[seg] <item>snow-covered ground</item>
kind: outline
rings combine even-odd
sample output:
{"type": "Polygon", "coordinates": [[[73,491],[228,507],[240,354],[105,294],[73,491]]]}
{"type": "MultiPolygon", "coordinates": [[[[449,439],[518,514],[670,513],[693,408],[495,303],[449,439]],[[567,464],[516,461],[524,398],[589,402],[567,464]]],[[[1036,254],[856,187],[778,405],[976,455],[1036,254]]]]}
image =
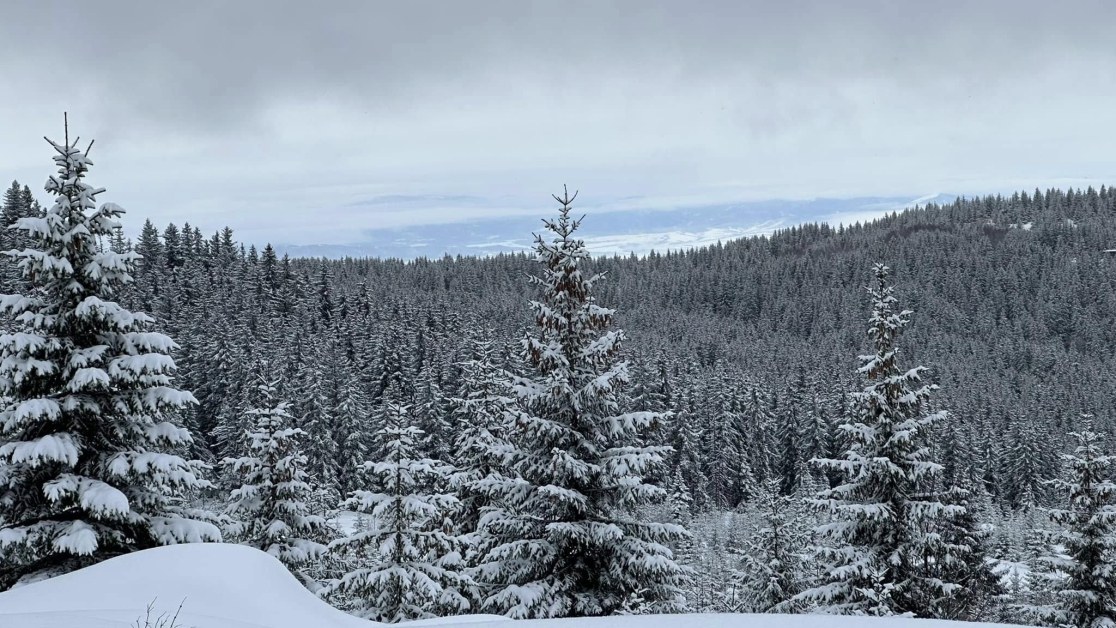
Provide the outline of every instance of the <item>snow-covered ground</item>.
{"type": "MultiPolygon", "coordinates": [[[[194,544],[159,548],[117,558],[65,576],[0,593],[0,628],[131,628],[153,600],[157,614],[183,607],[178,622],[184,628],[369,628],[374,623],[350,616],[329,606],[301,586],[278,561],[256,549],[230,544],[194,544]]],[[[819,616],[737,615],[686,615],[682,616],[651,616],[514,622],[516,628],[851,628],[866,626],[880,628],[959,628],[973,624],[900,619],[875,619],[819,616]]],[[[431,625],[454,626],[468,624],[470,628],[507,628],[509,620],[488,615],[410,623],[414,626],[431,625]]]]}
{"type": "Polygon", "coordinates": [[[333,515],[327,520],[328,524],[341,533],[345,535],[351,535],[358,529],[359,523],[362,519],[366,521],[369,516],[353,511],[341,510],[333,513],[333,515]]]}

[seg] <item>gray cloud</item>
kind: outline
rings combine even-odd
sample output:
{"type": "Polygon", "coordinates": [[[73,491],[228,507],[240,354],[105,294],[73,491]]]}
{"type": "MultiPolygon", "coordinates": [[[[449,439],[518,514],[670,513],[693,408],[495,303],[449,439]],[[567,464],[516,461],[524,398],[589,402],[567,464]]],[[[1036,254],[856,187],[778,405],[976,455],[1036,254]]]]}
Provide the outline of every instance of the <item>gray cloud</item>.
{"type": "MultiPolygon", "coordinates": [[[[1052,180],[1103,180],[1116,174],[1109,144],[1116,130],[1109,104],[1116,95],[1116,47],[1111,42],[1112,7],[1110,2],[733,2],[445,2],[35,2],[6,7],[0,26],[0,71],[9,93],[0,107],[0,172],[38,183],[50,165],[39,136],[58,128],[58,113],[67,108],[84,135],[98,137],[98,182],[135,214],[218,226],[225,223],[262,238],[342,237],[391,217],[369,208],[354,216],[353,203],[381,195],[511,197],[493,205],[518,207],[534,196],[543,208],[551,187],[567,180],[601,199],[637,195],[678,202],[745,197],[978,191],[1052,180]],[[317,217],[311,229],[298,227],[308,212],[317,217]]],[[[416,220],[460,220],[471,208],[443,212],[437,203],[413,214],[416,220]]]]}

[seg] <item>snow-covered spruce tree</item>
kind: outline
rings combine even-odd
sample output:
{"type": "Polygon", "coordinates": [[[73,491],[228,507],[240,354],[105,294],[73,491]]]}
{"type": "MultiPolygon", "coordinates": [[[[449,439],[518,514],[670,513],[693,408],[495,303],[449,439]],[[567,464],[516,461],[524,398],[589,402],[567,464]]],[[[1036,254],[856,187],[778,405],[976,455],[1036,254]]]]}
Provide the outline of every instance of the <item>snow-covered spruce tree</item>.
{"type": "Polygon", "coordinates": [[[1051,554],[1048,542],[1051,530],[1044,528],[1049,518],[1037,508],[1015,511],[1004,508],[993,518],[995,535],[990,552],[993,556],[990,565],[1002,589],[995,602],[991,619],[1001,623],[1049,625],[1054,608],[1054,590],[1062,575],[1046,559],[1051,554]]]}
{"type": "Polygon", "coordinates": [[[937,618],[967,621],[987,621],[996,606],[997,596],[1002,595],[1002,589],[988,559],[987,548],[990,532],[982,527],[978,518],[979,512],[973,505],[973,491],[955,486],[941,493],[937,498],[944,504],[955,508],[951,516],[939,518],[927,528],[925,554],[929,560],[923,560],[921,566],[929,577],[960,585],[952,588],[948,596],[930,587],[923,590],[924,597],[917,603],[931,609],[930,615],[937,618]]]}
{"type": "Polygon", "coordinates": [[[802,477],[807,472],[802,468],[803,462],[800,451],[803,439],[798,413],[800,408],[795,404],[796,398],[789,392],[783,399],[782,412],[777,423],[778,427],[778,448],[777,471],[782,479],[781,493],[786,496],[793,495],[801,489],[802,477]]]}
{"type": "Polygon", "coordinates": [[[673,451],[670,460],[671,478],[680,478],[681,482],[671,482],[671,491],[686,490],[688,504],[693,510],[700,511],[708,508],[710,500],[707,489],[709,483],[702,469],[703,455],[700,445],[700,430],[697,424],[700,412],[697,408],[692,395],[687,391],[683,396],[683,403],[677,414],[673,416],[674,432],[670,440],[673,451]]]}
{"type": "MultiPolygon", "coordinates": [[[[670,513],[670,520],[688,529],[694,517],[693,500],[691,494],[679,469],[676,468],[672,476],[664,487],[668,494],[664,504],[666,511],[670,513]]],[[[688,535],[678,539],[672,546],[675,560],[680,564],[690,564],[694,542],[693,535],[688,535]]]]}
{"type": "MultiPolygon", "coordinates": [[[[13,181],[12,185],[4,192],[3,200],[0,204],[0,251],[21,250],[27,245],[27,236],[15,228],[20,218],[35,217],[42,215],[41,207],[31,194],[30,189],[13,181]]],[[[24,287],[21,269],[15,264],[5,264],[0,273],[0,291],[17,291],[24,287]]]]}
{"type": "Polygon", "coordinates": [[[1064,551],[1048,560],[1052,566],[1066,575],[1057,592],[1056,623],[1084,628],[1096,628],[1116,625],[1116,485],[1110,480],[1114,457],[1102,452],[1102,436],[1087,427],[1081,431],[1070,434],[1079,442],[1073,454],[1063,455],[1070,477],[1051,481],[1052,486],[1068,496],[1067,508],[1050,510],[1051,520],[1064,528],[1053,535],[1052,541],[1064,551]]]}
{"type": "Polygon", "coordinates": [[[582,269],[588,257],[583,242],[573,236],[581,221],[570,218],[573,199],[565,193],[557,221],[544,221],[554,240],[536,237],[537,259],[543,270],[531,279],[540,289],[542,299],[530,303],[538,333],[523,340],[524,360],[532,376],[514,378],[511,386],[518,400],[509,462],[517,477],[486,485],[497,504],[482,516],[481,529],[497,541],[475,573],[481,585],[491,587],[484,608],[518,618],[606,615],[619,612],[655,612],[679,608],[688,572],[677,564],[667,546],[687,534],[679,525],[645,521],[633,509],[665,497],[664,489],[644,482],[644,477],[663,461],[670,448],[641,445],[640,432],[661,419],[652,412],[619,413],[622,386],[627,382],[627,363],[617,361],[624,335],[620,330],[608,331],[614,312],[597,305],[591,293],[600,276],[586,276],[582,269]]]}
{"type": "Polygon", "coordinates": [[[450,479],[450,485],[458,497],[460,503],[454,518],[459,530],[464,534],[471,549],[466,553],[467,563],[472,564],[476,554],[485,551],[483,534],[478,534],[480,515],[491,503],[483,485],[491,478],[500,479],[506,477],[504,459],[512,447],[508,441],[507,416],[513,402],[496,361],[498,354],[495,343],[490,340],[473,340],[470,359],[461,363],[461,379],[457,395],[451,399],[453,418],[459,429],[455,443],[456,456],[454,461],[456,470],[450,479]]]}
{"type": "Polygon", "coordinates": [[[332,440],[337,443],[339,471],[338,476],[340,494],[344,495],[356,489],[358,480],[353,477],[360,463],[367,460],[371,445],[366,423],[371,413],[371,404],[359,380],[357,379],[353,362],[344,357],[342,365],[350,368],[342,369],[338,390],[338,401],[331,413],[332,425],[332,440]]]}
{"type": "Polygon", "coordinates": [[[756,530],[745,546],[744,563],[735,577],[746,597],[744,611],[762,613],[791,613],[801,609],[802,604],[793,599],[803,588],[802,555],[806,548],[808,532],[800,499],[781,495],[781,480],[771,479],[764,483],[764,490],[760,495],[762,511],[762,527],[756,530]]]}
{"type": "Polygon", "coordinates": [[[124,210],[110,202],[96,207],[96,198],[102,191],[83,181],[91,162],[68,136],[63,144],[51,142],[58,171],[45,186],[56,201],[44,217],[22,217],[15,226],[26,233],[30,244],[22,251],[8,251],[32,287],[27,293],[0,296],[0,310],[14,317],[17,332],[0,335],[0,495],[0,586],[70,571],[116,555],[164,544],[221,540],[216,527],[192,518],[175,496],[208,485],[201,477],[204,466],[173,453],[190,445],[190,433],[170,420],[174,412],[195,401],[190,393],[173,388],[174,361],[169,354],[177,346],[169,337],[149,330],[153,318],[129,311],[110,299],[129,279],[139,255],[103,250],[98,241],[110,236],[124,210]]]}
{"type": "Polygon", "coordinates": [[[755,490],[754,481],[749,479],[747,455],[743,448],[743,419],[728,389],[727,378],[722,375],[719,379],[722,384],[713,388],[706,396],[709,406],[709,414],[701,448],[705,458],[707,482],[716,506],[728,509],[734,508],[755,490]],[[741,482],[753,481],[746,485],[741,482]]]}
{"type": "Polygon", "coordinates": [[[754,476],[759,481],[765,481],[773,476],[770,463],[773,458],[771,439],[774,429],[772,416],[769,410],[770,401],[763,396],[759,387],[755,385],[750,385],[743,395],[741,412],[744,417],[745,432],[744,436],[749,459],[754,476]]]}
{"type": "Polygon", "coordinates": [[[356,490],[343,505],[370,516],[369,528],[332,542],[329,548],[358,567],[325,587],[322,593],[339,605],[362,617],[381,622],[397,622],[456,614],[469,609],[469,603],[460,592],[470,584],[458,571],[460,560],[456,538],[445,528],[446,514],[456,507],[457,499],[443,491],[452,468],[447,464],[421,457],[418,448],[424,433],[413,425],[409,408],[389,399],[385,400],[384,425],[375,433],[375,447],[382,461],[365,463],[363,467],[370,483],[370,490],[356,490]]]}
{"type": "Polygon", "coordinates": [[[960,585],[938,580],[926,572],[925,565],[933,563],[927,527],[937,519],[962,513],[963,506],[947,506],[923,495],[942,467],[929,459],[927,441],[929,426],[946,416],[944,412],[925,413],[925,407],[936,386],[921,384],[922,366],[905,371],[898,366],[896,340],[909,321],[910,311],[897,311],[888,267],[878,264],[873,268],[875,283],[868,289],[874,304],[867,331],[875,352],[863,357],[859,372],[868,379],[866,388],[855,394],[856,414],[840,425],[851,445],[841,458],[813,460],[821,469],[839,471],[842,482],[834,488],[822,490],[811,503],[832,518],[816,530],[827,545],[818,548],[819,557],[831,564],[827,579],[796,597],[821,611],[841,614],[933,616],[933,609],[920,601],[948,595],[960,585]]]}
{"type": "Polygon", "coordinates": [[[260,549],[277,558],[305,583],[314,585],[302,572],[302,568],[325,552],[326,522],[322,517],[312,514],[308,504],[313,492],[307,481],[306,458],[300,451],[300,442],[306,432],[296,427],[287,402],[278,400],[277,382],[268,380],[265,366],[258,378],[257,390],[261,399],[261,406],[246,412],[252,427],[243,435],[245,457],[224,459],[223,464],[231,474],[239,480],[241,486],[231,492],[227,513],[236,521],[229,531],[234,540],[260,549]]]}

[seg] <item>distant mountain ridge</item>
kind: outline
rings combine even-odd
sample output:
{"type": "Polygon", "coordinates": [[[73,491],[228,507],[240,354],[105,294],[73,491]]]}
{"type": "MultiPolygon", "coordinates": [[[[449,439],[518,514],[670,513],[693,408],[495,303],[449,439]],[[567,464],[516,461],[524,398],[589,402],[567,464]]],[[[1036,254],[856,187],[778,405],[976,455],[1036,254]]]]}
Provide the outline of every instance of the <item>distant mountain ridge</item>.
{"type": "MultiPolygon", "coordinates": [[[[801,224],[819,222],[850,224],[866,221],[891,212],[932,203],[952,203],[958,196],[949,194],[933,194],[924,196],[862,197],[847,199],[775,200],[683,207],[669,210],[637,209],[614,211],[586,210],[592,218],[592,227],[586,229],[584,237],[591,252],[597,255],[622,255],[684,250],[750,236],[769,234],[779,229],[801,224]]],[[[354,258],[372,257],[408,259],[463,255],[483,256],[528,250],[533,242],[529,234],[539,231],[541,218],[549,216],[549,208],[541,204],[537,216],[515,216],[446,224],[366,230],[359,241],[349,244],[276,245],[277,252],[295,257],[354,258]]]]}

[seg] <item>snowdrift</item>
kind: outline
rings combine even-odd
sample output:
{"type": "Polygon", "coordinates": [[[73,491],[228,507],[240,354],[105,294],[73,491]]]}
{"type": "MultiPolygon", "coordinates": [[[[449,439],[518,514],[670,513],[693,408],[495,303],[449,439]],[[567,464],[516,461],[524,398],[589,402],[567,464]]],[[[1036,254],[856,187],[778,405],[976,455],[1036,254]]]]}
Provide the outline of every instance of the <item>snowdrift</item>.
{"type": "Polygon", "coordinates": [[[183,602],[180,624],[188,628],[367,628],[372,624],[330,607],[306,589],[274,558],[254,548],[230,544],[189,544],[157,548],[115,558],[74,573],[0,593],[0,628],[120,628],[132,626],[153,599],[158,611],[174,611],[183,602]]]}
{"type": "MultiPolygon", "coordinates": [[[[158,612],[173,611],[183,602],[179,623],[185,628],[369,628],[377,624],[348,615],[327,605],[307,590],[274,558],[258,550],[233,544],[190,544],[153,549],[117,558],[65,576],[0,593],[0,628],[131,628],[153,599],[158,612]]],[[[475,628],[675,628],[969,628],[975,624],[922,620],[808,616],[751,615],[682,615],[527,621],[515,622],[491,616],[460,617],[410,623],[406,626],[463,626],[475,628]]]]}

